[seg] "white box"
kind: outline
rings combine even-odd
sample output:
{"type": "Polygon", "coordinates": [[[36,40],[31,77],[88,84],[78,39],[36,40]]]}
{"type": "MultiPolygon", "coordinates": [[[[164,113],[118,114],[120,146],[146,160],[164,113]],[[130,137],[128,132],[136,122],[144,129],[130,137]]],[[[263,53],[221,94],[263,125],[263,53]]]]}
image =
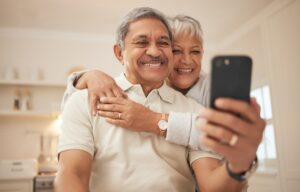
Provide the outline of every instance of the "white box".
{"type": "Polygon", "coordinates": [[[36,160],[34,159],[23,159],[19,160],[0,160],[0,178],[1,180],[16,179],[21,179],[32,178],[36,176],[38,172],[38,165],[36,160]]]}

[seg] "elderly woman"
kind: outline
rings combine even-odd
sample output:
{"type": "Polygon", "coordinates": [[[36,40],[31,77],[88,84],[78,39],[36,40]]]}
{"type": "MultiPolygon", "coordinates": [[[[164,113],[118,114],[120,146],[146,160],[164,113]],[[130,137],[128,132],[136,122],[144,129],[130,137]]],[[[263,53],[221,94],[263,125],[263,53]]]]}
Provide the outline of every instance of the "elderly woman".
{"type": "MultiPolygon", "coordinates": [[[[241,191],[247,178],[248,173],[252,171],[255,163],[256,152],[262,136],[265,124],[263,120],[259,117],[258,107],[254,99],[250,104],[230,99],[218,99],[216,105],[221,109],[241,114],[239,118],[230,113],[222,112],[211,109],[206,109],[197,114],[188,114],[171,112],[168,114],[157,113],[145,107],[126,98],[125,93],[117,86],[112,78],[97,69],[83,73],[76,73],[70,76],[68,87],[64,97],[64,102],[72,92],[76,90],[73,85],[78,89],[88,88],[94,115],[98,114],[106,118],[108,122],[133,131],[138,131],[151,132],[161,136],[166,137],[167,141],[193,148],[198,148],[204,145],[222,156],[211,153],[213,158],[205,158],[199,163],[192,165],[195,170],[200,170],[195,172],[196,180],[203,181],[205,177],[206,183],[201,183],[201,191],[241,191]],[[208,121],[202,124],[200,130],[195,128],[196,116],[204,117],[208,121]],[[236,122],[236,126],[232,127],[228,121],[232,121],[236,122]],[[220,161],[223,157],[226,161],[220,161]],[[234,138],[233,135],[239,136],[234,138]],[[201,138],[199,143],[199,135],[201,138]]],[[[202,30],[198,21],[190,17],[182,15],[178,15],[171,19],[171,25],[173,30],[174,40],[173,45],[174,67],[166,81],[172,87],[188,97],[191,97],[201,104],[207,107],[209,98],[208,76],[201,72],[201,63],[203,55],[203,43],[202,30]]]]}

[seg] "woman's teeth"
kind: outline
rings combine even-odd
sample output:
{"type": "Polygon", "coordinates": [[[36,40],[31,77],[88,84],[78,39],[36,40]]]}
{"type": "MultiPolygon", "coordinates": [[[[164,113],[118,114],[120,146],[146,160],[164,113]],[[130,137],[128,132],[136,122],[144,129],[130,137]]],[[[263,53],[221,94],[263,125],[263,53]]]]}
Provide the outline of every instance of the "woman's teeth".
{"type": "Polygon", "coordinates": [[[188,73],[192,72],[192,69],[183,69],[180,68],[176,69],[177,72],[182,73],[188,73]]]}

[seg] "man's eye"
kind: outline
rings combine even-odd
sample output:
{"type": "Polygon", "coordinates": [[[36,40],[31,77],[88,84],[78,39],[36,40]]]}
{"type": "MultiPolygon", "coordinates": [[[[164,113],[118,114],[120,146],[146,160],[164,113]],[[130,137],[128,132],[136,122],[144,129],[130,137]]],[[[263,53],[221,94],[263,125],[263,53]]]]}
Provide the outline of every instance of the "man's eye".
{"type": "Polygon", "coordinates": [[[167,47],[170,46],[170,43],[166,41],[161,41],[157,43],[161,46],[167,47]]]}
{"type": "Polygon", "coordinates": [[[145,46],[149,43],[146,41],[138,41],[133,44],[136,44],[138,46],[145,46]]]}

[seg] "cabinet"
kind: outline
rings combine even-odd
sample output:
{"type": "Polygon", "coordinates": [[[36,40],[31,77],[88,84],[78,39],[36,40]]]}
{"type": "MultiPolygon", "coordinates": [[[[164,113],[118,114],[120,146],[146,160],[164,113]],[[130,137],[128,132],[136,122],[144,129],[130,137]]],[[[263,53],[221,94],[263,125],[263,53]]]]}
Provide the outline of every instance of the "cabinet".
{"type": "Polygon", "coordinates": [[[58,82],[36,81],[9,80],[0,80],[0,93],[1,97],[0,106],[0,118],[3,117],[7,118],[12,117],[38,118],[50,118],[56,115],[60,108],[60,103],[66,86],[65,83],[58,82]],[[22,98],[24,101],[24,94],[29,94],[29,102],[31,106],[29,110],[14,110],[14,101],[17,96],[15,92],[20,92],[20,99],[19,104],[22,109],[22,98]]]}
{"type": "Polygon", "coordinates": [[[33,179],[17,179],[15,180],[0,180],[0,192],[33,192],[33,179]]]}

